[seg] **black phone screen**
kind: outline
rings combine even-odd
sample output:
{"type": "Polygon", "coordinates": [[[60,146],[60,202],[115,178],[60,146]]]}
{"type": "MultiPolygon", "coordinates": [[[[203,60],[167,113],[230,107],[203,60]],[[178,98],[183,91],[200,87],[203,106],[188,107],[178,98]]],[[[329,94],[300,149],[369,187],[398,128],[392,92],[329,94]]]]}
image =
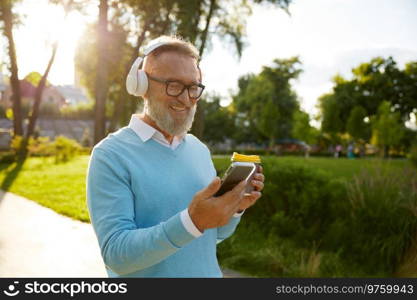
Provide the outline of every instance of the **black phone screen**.
{"type": "Polygon", "coordinates": [[[216,196],[220,196],[227,192],[231,190],[238,184],[249,176],[253,170],[253,166],[233,166],[229,168],[229,169],[226,173],[224,179],[222,180],[222,184],[219,190],[215,195],[216,196]]]}

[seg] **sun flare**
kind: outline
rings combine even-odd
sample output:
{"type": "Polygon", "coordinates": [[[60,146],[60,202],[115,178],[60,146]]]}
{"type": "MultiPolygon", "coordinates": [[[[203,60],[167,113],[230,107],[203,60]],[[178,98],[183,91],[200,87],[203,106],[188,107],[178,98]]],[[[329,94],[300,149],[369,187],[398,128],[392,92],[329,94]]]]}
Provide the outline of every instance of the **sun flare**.
{"type": "Polygon", "coordinates": [[[52,44],[57,41],[59,45],[57,54],[49,76],[50,80],[53,84],[74,84],[74,56],[77,43],[87,23],[78,12],[72,12],[65,16],[64,10],[61,6],[49,4],[47,1],[32,1],[24,5],[22,9],[25,16],[23,19],[24,26],[20,26],[16,32],[17,53],[20,67],[19,76],[22,78],[32,71],[36,71],[42,74],[46,67],[52,52],[52,44]]]}

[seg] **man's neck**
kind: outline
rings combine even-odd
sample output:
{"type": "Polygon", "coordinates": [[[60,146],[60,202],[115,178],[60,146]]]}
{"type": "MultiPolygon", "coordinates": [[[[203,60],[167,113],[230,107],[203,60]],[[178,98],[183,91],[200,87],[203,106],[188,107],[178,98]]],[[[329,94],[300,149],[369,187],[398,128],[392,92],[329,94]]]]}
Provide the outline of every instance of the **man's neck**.
{"type": "Polygon", "coordinates": [[[174,138],[174,136],[164,131],[160,128],[157,126],[156,122],[151,119],[146,113],[142,113],[139,117],[142,121],[146,123],[156,129],[163,134],[167,141],[171,144],[174,138]]]}

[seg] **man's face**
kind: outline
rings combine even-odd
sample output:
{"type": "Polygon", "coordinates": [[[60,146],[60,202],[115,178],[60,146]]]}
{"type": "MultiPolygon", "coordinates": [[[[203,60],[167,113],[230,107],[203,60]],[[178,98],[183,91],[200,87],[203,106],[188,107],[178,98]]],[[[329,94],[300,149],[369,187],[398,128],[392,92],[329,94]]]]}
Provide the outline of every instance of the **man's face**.
{"type": "MultiPolygon", "coordinates": [[[[180,135],[189,131],[192,125],[196,109],[196,101],[189,98],[187,89],[177,97],[173,97],[166,94],[166,84],[164,83],[148,80],[149,84],[148,91],[145,96],[146,112],[153,120],[159,128],[171,135],[180,135]]],[[[191,57],[174,52],[165,52],[155,57],[150,57],[144,67],[145,71],[151,76],[166,80],[175,80],[187,85],[200,83],[200,74],[195,60],[191,57]]]]}

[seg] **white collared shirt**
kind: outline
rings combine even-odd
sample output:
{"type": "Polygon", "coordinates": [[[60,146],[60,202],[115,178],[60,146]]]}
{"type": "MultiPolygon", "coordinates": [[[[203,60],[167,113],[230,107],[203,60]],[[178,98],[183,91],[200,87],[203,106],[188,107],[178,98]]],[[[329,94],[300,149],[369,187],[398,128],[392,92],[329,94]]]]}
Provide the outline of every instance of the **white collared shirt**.
{"type": "MultiPolygon", "coordinates": [[[[128,127],[132,129],[139,137],[143,142],[145,142],[152,138],[154,140],[162,145],[172,149],[176,149],[184,140],[185,134],[178,136],[174,136],[173,140],[171,144],[169,142],[162,133],[142,120],[140,118],[140,114],[133,114],[130,121],[128,127]]],[[[194,236],[197,237],[201,236],[203,233],[199,231],[193,222],[190,216],[187,208],[180,213],[182,223],[188,232],[194,236]]],[[[240,217],[243,213],[235,213],[233,217],[240,217]]]]}
{"type": "Polygon", "coordinates": [[[139,118],[141,116],[138,114],[133,114],[128,127],[132,129],[141,139],[144,143],[151,138],[157,142],[161,144],[174,150],[180,145],[184,138],[185,134],[178,136],[174,136],[172,143],[170,144],[163,134],[159,131],[139,118]]]}

